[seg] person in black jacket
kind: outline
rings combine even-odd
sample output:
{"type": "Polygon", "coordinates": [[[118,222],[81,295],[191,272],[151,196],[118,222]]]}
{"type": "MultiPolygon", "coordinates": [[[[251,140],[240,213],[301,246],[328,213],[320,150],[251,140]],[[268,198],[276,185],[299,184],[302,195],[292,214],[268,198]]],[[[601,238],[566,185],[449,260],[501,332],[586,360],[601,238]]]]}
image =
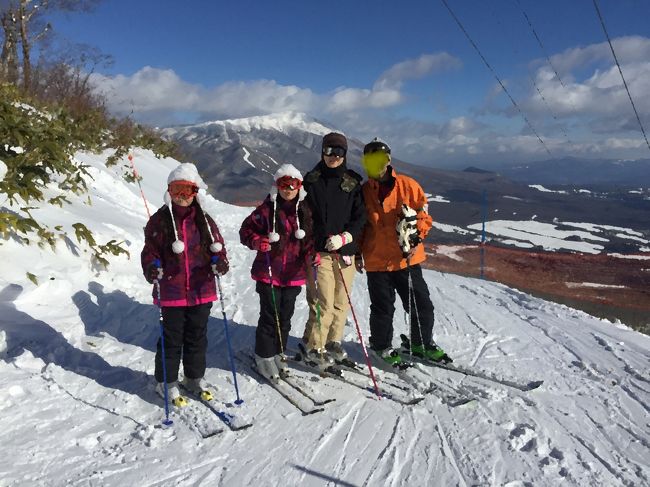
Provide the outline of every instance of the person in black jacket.
{"type": "Polygon", "coordinates": [[[327,368],[336,360],[343,360],[346,356],[341,343],[349,309],[345,286],[350,291],[355,274],[354,257],[359,251],[357,243],[367,218],[361,187],[362,176],[346,167],[347,139],[343,134],[333,132],[324,136],[322,142],[322,156],[316,167],[306,174],[303,184],[307,194],[306,200],[312,210],[314,241],[316,255],[308,269],[307,286],[307,297],[310,310],[303,338],[308,354],[307,360],[317,363],[320,368],[327,368]]]}

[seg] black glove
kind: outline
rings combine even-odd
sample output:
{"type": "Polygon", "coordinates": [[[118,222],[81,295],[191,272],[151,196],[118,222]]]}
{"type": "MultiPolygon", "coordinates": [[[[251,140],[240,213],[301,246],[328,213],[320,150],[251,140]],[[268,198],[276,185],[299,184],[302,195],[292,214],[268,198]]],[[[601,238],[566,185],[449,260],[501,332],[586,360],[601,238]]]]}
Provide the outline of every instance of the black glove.
{"type": "Polygon", "coordinates": [[[157,266],[157,265],[153,263],[146,267],[145,274],[145,278],[149,283],[153,283],[156,279],[160,280],[163,275],[162,268],[157,266]]]}
{"type": "Polygon", "coordinates": [[[229,263],[226,257],[225,256],[223,257],[219,257],[215,264],[214,265],[214,269],[216,269],[216,272],[221,276],[225,275],[229,270],[229,263]]]}

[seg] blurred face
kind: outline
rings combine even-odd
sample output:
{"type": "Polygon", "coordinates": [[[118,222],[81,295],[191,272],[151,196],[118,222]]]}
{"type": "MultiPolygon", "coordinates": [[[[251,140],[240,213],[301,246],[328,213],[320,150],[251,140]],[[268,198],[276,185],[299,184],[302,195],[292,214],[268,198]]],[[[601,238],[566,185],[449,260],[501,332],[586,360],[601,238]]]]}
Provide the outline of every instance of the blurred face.
{"type": "Polygon", "coordinates": [[[168,191],[173,203],[180,206],[186,207],[192,204],[195,196],[198,192],[198,187],[193,182],[187,181],[174,181],[168,185],[168,191]]]}
{"type": "Polygon", "coordinates": [[[278,187],[278,192],[283,199],[288,201],[293,200],[297,196],[301,186],[303,182],[296,178],[293,178],[289,176],[286,176],[279,179],[276,183],[277,189],[278,187]]]}
{"type": "Polygon", "coordinates": [[[345,149],[341,147],[323,147],[323,159],[326,165],[330,168],[335,168],[339,166],[344,162],[346,153],[345,149]]]}

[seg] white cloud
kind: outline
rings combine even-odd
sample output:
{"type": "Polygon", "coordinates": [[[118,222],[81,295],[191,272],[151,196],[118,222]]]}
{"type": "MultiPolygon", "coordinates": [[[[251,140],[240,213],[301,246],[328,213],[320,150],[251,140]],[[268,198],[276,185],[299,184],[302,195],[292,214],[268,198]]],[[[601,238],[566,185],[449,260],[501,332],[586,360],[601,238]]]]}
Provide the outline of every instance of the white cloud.
{"type": "Polygon", "coordinates": [[[432,72],[459,67],[460,61],[446,53],[423,55],[416,59],[410,59],[396,64],[385,71],[371,89],[350,87],[340,87],[329,93],[316,94],[309,89],[290,85],[282,85],[273,80],[262,80],[229,82],[210,89],[183,81],[173,70],[147,66],[130,76],[120,75],[111,77],[98,74],[92,74],[92,80],[107,97],[110,110],[119,113],[134,113],[138,116],[154,113],[158,116],[164,111],[197,112],[204,118],[211,115],[222,117],[241,117],[287,111],[300,111],[317,115],[323,113],[341,113],[369,109],[380,109],[398,105],[405,99],[401,91],[404,80],[421,78],[432,72]]]}
{"type": "MultiPolygon", "coordinates": [[[[569,49],[551,57],[551,61],[563,80],[564,86],[558,81],[554,71],[546,62],[536,61],[535,79],[546,100],[545,105],[537,92],[532,90],[528,99],[521,103],[527,111],[541,115],[548,114],[549,108],[558,115],[575,116],[610,115],[627,118],[634,116],[627,93],[624,88],[618,68],[615,64],[608,42],[604,42],[585,47],[569,49]]],[[[636,36],[613,39],[612,43],[638,112],[650,113],[650,99],[647,95],[650,91],[650,39],[636,36]]]]}
{"type": "Polygon", "coordinates": [[[400,88],[404,81],[411,79],[420,79],[433,72],[459,68],[462,64],[459,59],[452,56],[445,52],[436,54],[424,54],[417,58],[405,60],[394,65],[383,73],[379,78],[375,84],[375,89],[380,90],[387,87],[392,88],[400,88]]]}

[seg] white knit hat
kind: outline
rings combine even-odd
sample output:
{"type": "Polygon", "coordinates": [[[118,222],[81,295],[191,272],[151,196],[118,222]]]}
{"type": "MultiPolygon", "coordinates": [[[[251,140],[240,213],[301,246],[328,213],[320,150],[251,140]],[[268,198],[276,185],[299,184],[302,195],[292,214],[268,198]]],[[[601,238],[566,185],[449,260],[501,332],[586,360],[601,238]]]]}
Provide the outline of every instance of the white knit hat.
{"type": "MultiPolygon", "coordinates": [[[[196,194],[195,198],[203,214],[211,240],[210,251],[214,253],[220,252],[224,246],[219,242],[215,242],[213,234],[205,212],[203,209],[203,195],[208,187],[199,174],[195,165],[191,163],[182,163],[171,171],[167,180],[168,185],[175,181],[188,181],[193,183],[198,187],[200,192],[196,194]]],[[[184,243],[179,239],[174,217],[173,218],[172,200],[168,190],[164,194],[164,203],[168,206],[176,239],[172,245],[173,252],[180,255],[184,250],[184,243]]]]}
{"type": "MultiPolygon", "coordinates": [[[[284,164],[274,173],[274,181],[276,182],[280,179],[287,176],[300,180],[302,182],[303,178],[300,172],[291,164],[284,164]]],[[[277,187],[274,183],[270,190],[270,198],[273,203],[273,221],[269,238],[269,242],[277,242],[280,238],[279,234],[275,232],[276,212],[277,187]]],[[[296,204],[296,218],[297,228],[293,235],[298,239],[304,238],[305,234],[304,230],[300,226],[300,222],[298,212],[300,202],[303,201],[307,194],[303,187],[301,185],[298,196],[298,201],[296,204]]]]}

